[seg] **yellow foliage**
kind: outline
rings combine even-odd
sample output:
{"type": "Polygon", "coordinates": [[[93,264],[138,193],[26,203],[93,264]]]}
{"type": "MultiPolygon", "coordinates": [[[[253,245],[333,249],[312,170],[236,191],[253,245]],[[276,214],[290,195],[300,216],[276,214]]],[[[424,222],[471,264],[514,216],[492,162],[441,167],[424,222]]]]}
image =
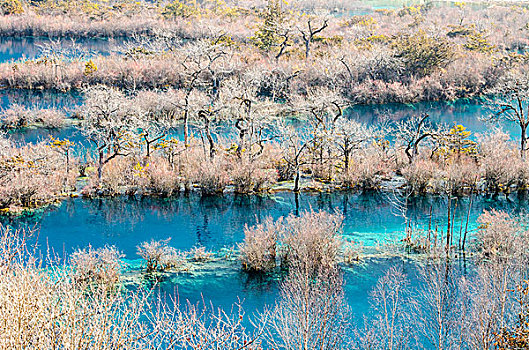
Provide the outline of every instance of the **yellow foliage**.
{"type": "Polygon", "coordinates": [[[138,162],[133,168],[133,176],[142,178],[146,176],[146,171],[149,166],[149,164],[147,164],[144,166],[143,166],[138,162]]]}
{"type": "Polygon", "coordinates": [[[181,17],[186,18],[200,15],[200,9],[197,4],[196,0],[190,1],[181,1],[175,0],[164,7],[162,14],[164,17],[169,18],[181,17]]]}
{"type": "Polygon", "coordinates": [[[1,8],[4,15],[21,14],[25,11],[22,4],[20,0],[2,0],[0,3],[0,8],[1,8]]]}
{"type": "Polygon", "coordinates": [[[459,124],[455,124],[444,137],[441,141],[442,145],[437,152],[437,156],[444,156],[445,158],[449,158],[454,155],[457,156],[464,155],[473,157],[477,155],[477,143],[469,139],[471,132],[467,130],[467,128],[459,124]]]}
{"type": "Polygon", "coordinates": [[[87,76],[88,76],[96,72],[98,69],[97,65],[91,60],[90,60],[85,64],[84,75],[87,76]]]}
{"type": "Polygon", "coordinates": [[[58,138],[54,138],[54,137],[50,135],[49,145],[50,147],[64,150],[68,149],[74,146],[76,144],[68,139],[66,139],[62,140],[58,138]]]}

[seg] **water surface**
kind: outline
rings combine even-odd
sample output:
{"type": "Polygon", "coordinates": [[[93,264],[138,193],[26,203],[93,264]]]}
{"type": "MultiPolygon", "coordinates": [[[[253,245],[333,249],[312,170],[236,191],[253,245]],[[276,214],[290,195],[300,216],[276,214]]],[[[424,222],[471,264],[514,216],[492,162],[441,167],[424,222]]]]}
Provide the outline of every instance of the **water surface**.
{"type": "MultiPolygon", "coordinates": [[[[242,241],[245,225],[251,225],[269,216],[276,218],[309,210],[336,211],[344,216],[344,233],[348,239],[362,243],[368,252],[387,243],[398,244],[403,235],[404,219],[395,210],[386,196],[375,193],[358,194],[348,193],[335,193],[301,194],[296,204],[295,195],[291,193],[280,193],[262,196],[240,196],[232,195],[204,197],[195,193],[170,199],[144,198],[87,199],[77,198],[66,200],[58,207],[49,209],[38,215],[17,220],[3,219],[4,223],[38,229],[38,240],[42,252],[51,250],[62,256],[66,256],[76,249],[91,245],[96,248],[108,245],[114,245],[125,254],[125,260],[134,267],[139,264],[136,248],[142,241],[170,239],[170,245],[181,250],[188,250],[196,246],[204,246],[210,251],[228,254],[226,248],[232,248],[242,241]]],[[[254,277],[242,272],[237,257],[233,254],[231,259],[205,264],[190,272],[167,275],[158,286],[162,293],[195,303],[204,300],[225,308],[230,308],[233,303],[244,300],[244,306],[250,314],[274,302],[278,292],[278,279],[254,277]]],[[[410,277],[415,289],[419,284],[417,278],[417,264],[411,259],[376,255],[367,259],[361,265],[345,268],[345,293],[355,315],[355,322],[362,322],[362,316],[368,309],[369,294],[378,279],[392,266],[400,266],[410,277]]],[[[430,224],[443,228],[446,222],[446,198],[434,196],[416,198],[409,202],[407,215],[420,227],[426,228],[430,224]]],[[[497,208],[514,214],[525,212],[528,206],[528,199],[516,197],[489,198],[479,197],[474,200],[470,211],[471,229],[475,228],[475,219],[486,209],[497,208]]],[[[455,219],[456,224],[455,235],[459,236],[459,229],[465,221],[469,204],[469,198],[458,201],[455,219]]]]}

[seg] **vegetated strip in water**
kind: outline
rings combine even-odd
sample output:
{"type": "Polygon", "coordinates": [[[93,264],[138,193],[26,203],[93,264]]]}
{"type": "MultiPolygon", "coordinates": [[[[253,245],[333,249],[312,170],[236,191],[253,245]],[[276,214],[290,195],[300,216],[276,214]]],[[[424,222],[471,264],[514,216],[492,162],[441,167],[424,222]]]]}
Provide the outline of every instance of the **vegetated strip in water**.
{"type": "MultiPolygon", "coordinates": [[[[492,113],[486,102],[479,99],[461,99],[450,102],[423,102],[412,104],[400,104],[396,103],[380,105],[352,105],[345,110],[345,114],[350,118],[371,125],[377,125],[384,117],[396,121],[409,119],[410,117],[428,113],[433,124],[463,125],[474,134],[489,132],[491,125],[482,119],[492,113]]],[[[5,109],[16,103],[28,108],[55,108],[64,110],[68,113],[82,106],[83,100],[82,94],[74,91],[66,92],[54,92],[44,91],[7,89],[0,91],[0,106],[5,109]]],[[[86,146],[88,143],[75,127],[67,127],[53,130],[35,127],[11,130],[10,134],[13,139],[20,142],[36,142],[43,139],[47,139],[49,135],[63,139],[67,138],[74,142],[81,143],[86,146]]],[[[513,123],[504,123],[500,126],[514,138],[518,137],[520,133],[519,128],[513,123]]],[[[183,129],[179,128],[171,132],[172,137],[182,138],[183,129]]],[[[220,128],[219,133],[220,137],[230,136],[226,128],[220,128]]]]}

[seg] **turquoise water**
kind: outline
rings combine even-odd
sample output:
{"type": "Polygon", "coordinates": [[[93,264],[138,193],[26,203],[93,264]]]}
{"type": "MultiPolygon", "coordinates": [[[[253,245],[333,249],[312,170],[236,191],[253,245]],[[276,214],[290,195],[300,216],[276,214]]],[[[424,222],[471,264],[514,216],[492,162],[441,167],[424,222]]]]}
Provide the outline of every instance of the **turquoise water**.
{"type": "Polygon", "coordinates": [[[59,49],[58,53],[67,58],[74,57],[81,55],[86,58],[99,55],[107,56],[112,52],[124,47],[125,40],[121,38],[105,39],[94,38],[92,39],[81,39],[73,40],[68,38],[58,39],[52,39],[45,37],[0,37],[0,62],[18,61],[28,59],[35,59],[41,57],[43,48],[49,46],[59,49]]]}
{"type": "MultiPolygon", "coordinates": [[[[91,245],[96,248],[106,245],[114,245],[125,254],[125,260],[134,272],[140,262],[136,253],[136,246],[145,240],[170,238],[170,245],[181,250],[188,250],[195,246],[203,246],[220,256],[243,240],[243,227],[269,216],[276,218],[309,209],[335,211],[344,215],[344,233],[349,238],[362,243],[366,252],[372,252],[375,247],[401,240],[404,227],[403,218],[396,216],[386,197],[375,193],[364,194],[336,193],[301,194],[296,205],[295,195],[291,193],[280,193],[264,196],[241,196],[231,195],[207,197],[192,193],[171,199],[136,199],[132,198],[98,199],[92,200],[77,198],[65,200],[60,206],[47,209],[43,213],[17,220],[3,219],[5,224],[35,228],[38,233],[37,241],[44,257],[48,250],[62,257],[66,256],[76,249],[91,245]]],[[[194,303],[204,300],[220,307],[229,308],[241,299],[249,315],[272,303],[278,292],[278,279],[250,276],[240,270],[240,264],[234,255],[213,262],[200,264],[188,272],[168,274],[161,278],[156,288],[165,295],[178,296],[181,301],[188,300],[194,303]]],[[[375,254],[363,261],[361,265],[346,268],[344,277],[346,296],[354,312],[356,322],[362,322],[362,315],[367,312],[369,294],[379,277],[383,275],[390,266],[399,265],[408,273],[415,287],[417,266],[413,260],[405,257],[391,257],[375,254]]],[[[408,215],[417,225],[426,228],[432,211],[432,226],[444,226],[446,214],[446,198],[430,196],[417,198],[409,202],[408,215]]],[[[514,213],[525,211],[528,206],[527,199],[515,197],[494,199],[481,197],[474,200],[471,210],[471,229],[479,214],[485,209],[495,208],[514,213]]],[[[469,200],[461,199],[457,206],[455,232],[466,218],[469,200]]],[[[152,286],[148,277],[143,283],[152,286]]]]}
{"type": "MultiPolygon", "coordinates": [[[[44,213],[19,219],[2,219],[6,223],[40,229],[38,240],[42,248],[49,248],[61,255],[69,254],[75,249],[89,245],[100,247],[106,244],[115,245],[125,254],[127,259],[136,259],[136,246],[145,241],[171,238],[171,245],[182,250],[188,250],[195,246],[203,246],[213,251],[236,246],[243,238],[243,229],[246,224],[251,225],[269,216],[276,218],[309,209],[317,210],[336,211],[344,215],[344,232],[346,236],[369,247],[373,247],[401,239],[404,228],[404,218],[395,215],[395,210],[384,195],[373,193],[362,194],[342,193],[300,194],[298,210],[294,194],[286,192],[262,196],[244,196],[230,195],[206,197],[194,193],[170,199],[145,198],[141,199],[121,197],[115,198],[89,199],[75,198],[65,200],[59,207],[47,209],[44,213]]],[[[408,217],[420,226],[426,228],[430,219],[430,208],[432,211],[432,227],[444,225],[446,214],[446,199],[439,197],[419,197],[409,202],[408,217]]],[[[496,208],[512,212],[519,212],[527,208],[527,200],[518,198],[490,199],[481,197],[473,202],[471,212],[471,225],[484,209],[496,208]]],[[[469,198],[462,198],[457,205],[456,220],[458,224],[466,218],[469,198]]]]}

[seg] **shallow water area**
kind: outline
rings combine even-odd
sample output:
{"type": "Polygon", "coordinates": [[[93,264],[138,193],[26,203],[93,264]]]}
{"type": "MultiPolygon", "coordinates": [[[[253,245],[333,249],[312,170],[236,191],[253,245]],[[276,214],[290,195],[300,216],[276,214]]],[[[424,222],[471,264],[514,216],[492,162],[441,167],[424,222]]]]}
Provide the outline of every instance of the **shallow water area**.
{"type": "Polygon", "coordinates": [[[55,39],[46,37],[0,37],[0,62],[6,62],[23,60],[28,59],[33,59],[41,57],[43,50],[49,47],[56,49],[59,53],[70,54],[82,53],[86,57],[101,55],[106,56],[122,47],[127,40],[123,38],[113,38],[109,39],[97,38],[72,39],[66,38],[59,38],[55,39]]]}
{"type": "MultiPolygon", "coordinates": [[[[126,197],[94,199],[70,198],[57,207],[51,207],[40,213],[16,219],[1,219],[7,224],[37,229],[39,246],[43,257],[48,250],[62,257],[67,256],[76,249],[90,245],[96,248],[113,244],[125,254],[125,261],[128,265],[125,281],[150,287],[155,286],[164,296],[188,300],[193,303],[206,302],[229,310],[235,303],[242,302],[248,315],[261,310],[266,305],[271,305],[277,295],[279,283],[277,277],[252,276],[242,271],[236,253],[236,245],[243,240],[244,227],[268,216],[275,218],[311,209],[316,210],[336,211],[344,215],[344,233],[346,238],[362,244],[366,255],[360,263],[344,267],[345,293],[359,325],[363,322],[362,315],[368,311],[368,298],[378,279],[392,266],[400,266],[409,276],[414,288],[418,286],[417,269],[420,264],[414,255],[408,255],[402,248],[404,219],[397,215],[387,196],[377,193],[358,194],[345,192],[329,193],[302,193],[296,202],[295,193],[282,192],[274,194],[257,196],[226,195],[206,197],[193,193],[169,199],[145,198],[141,199],[126,197]],[[136,248],[139,244],[152,239],[170,239],[170,245],[185,252],[196,246],[204,246],[216,256],[212,261],[190,263],[190,268],[184,271],[165,273],[155,276],[143,273],[136,248]]],[[[418,227],[437,226],[441,229],[446,223],[446,197],[416,197],[408,203],[408,216],[418,227]]],[[[525,212],[528,207],[527,199],[512,196],[498,199],[479,197],[474,199],[470,214],[471,229],[475,227],[475,220],[484,209],[497,208],[513,213],[525,212]]],[[[468,212],[469,198],[463,198],[458,202],[455,219],[457,233],[468,212]]]]}

